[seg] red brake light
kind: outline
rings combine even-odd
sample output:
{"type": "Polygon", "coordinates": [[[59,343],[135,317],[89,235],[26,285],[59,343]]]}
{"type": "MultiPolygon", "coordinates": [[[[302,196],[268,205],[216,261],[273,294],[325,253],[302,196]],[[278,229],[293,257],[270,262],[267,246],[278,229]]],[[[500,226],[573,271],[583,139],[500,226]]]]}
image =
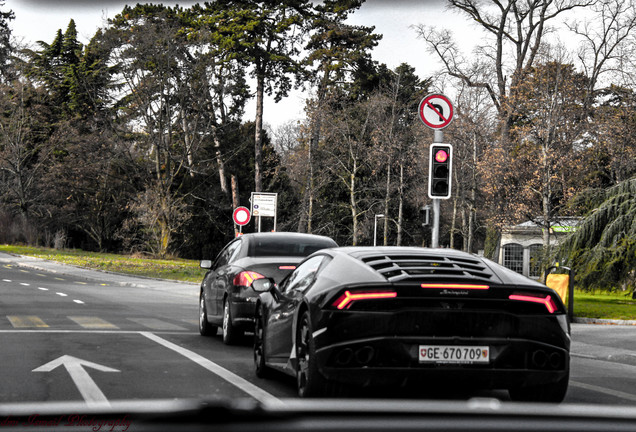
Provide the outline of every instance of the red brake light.
{"type": "Polygon", "coordinates": [[[352,302],[359,300],[384,299],[389,298],[393,298],[397,296],[397,293],[393,291],[381,292],[362,292],[352,293],[349,291],[345,291],[345,293],[332,304],[337,307],[337,309],[341,310],[349,307],[352,302]]]}
{"type": "Polygon", "coordinates": [[[557,308],[550,294],[545,297],[525,295],[518,295],[514,294],[509,296],[509,300],[513,300],[531,302],[543,304],[545,306],[549,313],[554,313],[557,309],[557,308]]]}
{"type": "Polygon", "coordinates": [[[279,270],[295,270],[296,268],[296,266],[292,265],[281,265],[280,267],[279,265],[279,270]]]}
{"type": "Polygon", "coordinates": [[[235,276],[232,283],[236,286],[242,286],[249,287],[254,280],[260,279],[266,277],[254,271],[243,271],[235,276]]]}
{"type": "Polygon", "coordinates": [[[421,284],[421,288],[442,289],[452,289],[473,290],[488,290],[490,286],[486,285],[466,284],[458,284],[432,283],[427,284],[421,284]]]}

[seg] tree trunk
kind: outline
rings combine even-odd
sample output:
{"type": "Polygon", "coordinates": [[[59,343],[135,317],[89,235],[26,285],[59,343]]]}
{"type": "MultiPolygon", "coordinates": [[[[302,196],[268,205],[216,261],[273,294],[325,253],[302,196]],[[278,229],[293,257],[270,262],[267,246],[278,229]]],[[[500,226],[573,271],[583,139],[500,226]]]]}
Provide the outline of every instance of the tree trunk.
{"type": "Polygon", "coordinates": [[[399,192],[398,219],[397,230],[397,235],[396,246],[402,246],[403,216],[404,189],[404,165],[400,162],[400,169],[399,192]]]}
{"type": "MultiPolygon", "coordinates": [[[[235,209],[240,206],[239,195],[239,190],[238,179],[236,175],[232,173],[231,178],[231,185],[232,199],[232,203],[233,209],[235,209]]],[[[237,236],[239,231],[235,223],[234,225],[235,237],[237,236]]]]}
{"type": "Polygon", "coordinates": [[[230,192],[228,188],[225,169],[224,162],[222,158],[221,149],[221,144],[218,138],[215,126],[212,129],[212,135],[214,143],[215,153],[219,175],[220,187],[225,196],[229,198],[230,196],[230,192]]]}
{"type": "Polygon", "coordinates": [[[184,143],[186,150],[186,155],[188,166],[189,175],[192,179],[195,176],[194,171],[194,164],[193,147],[189,133],[190,129],[185,116],[181,111],[181,116],[183,132],[184,136],[184,143]]]}
{"type": "Polygon", "coordinates": [[[257,78],[256,105],[255,130],[255,165],[254,169],[255,181],[255,192],[262,192],[262,152],[263,130],[263,115],[264,93],[264,80],[265,78],[263,74],[259,74],[257,78]]]}
{"type": "Polygon", "coordinates": [[[353,168],[350,175],[350,183],[349,187],[350,197],[350,201],[352,220],[352,227],[353,231],[352,246],[356,246],[358,241],[357,235],[358,231],[358,218],[356,202],[356,196],[355,191],[356,183],[355,185],[357,166],[357,162],[355,159],[353,163],[353,168]]]}

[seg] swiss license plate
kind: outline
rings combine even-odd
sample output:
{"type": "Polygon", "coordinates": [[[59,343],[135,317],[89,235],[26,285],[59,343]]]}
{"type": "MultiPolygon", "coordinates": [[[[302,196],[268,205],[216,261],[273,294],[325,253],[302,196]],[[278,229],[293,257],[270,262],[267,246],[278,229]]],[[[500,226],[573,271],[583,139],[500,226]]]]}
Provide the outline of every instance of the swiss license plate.
{"type": "Polygon", "coordinates": [[[489,346],[455,346],[433,345],[419,345],[419,363],[437,363],[442,364],[446,363],[467,364],[486,364],[490,362],[489,350],[489,346]]]}

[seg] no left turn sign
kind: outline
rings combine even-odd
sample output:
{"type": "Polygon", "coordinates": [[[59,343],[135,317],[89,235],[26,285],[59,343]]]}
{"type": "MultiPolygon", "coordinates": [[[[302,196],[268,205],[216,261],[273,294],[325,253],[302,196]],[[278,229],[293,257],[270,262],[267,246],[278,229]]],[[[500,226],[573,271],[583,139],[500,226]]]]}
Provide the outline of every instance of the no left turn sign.
{"type": "Polygon", "coordinates": [[[433,129],[442,129],[449,125],[453,117],[453,106],[449,99],[445,95],[439,94],[431,94],[422,99],[419,106],[419,114],[421,119],[425,125],[433,129]]]}

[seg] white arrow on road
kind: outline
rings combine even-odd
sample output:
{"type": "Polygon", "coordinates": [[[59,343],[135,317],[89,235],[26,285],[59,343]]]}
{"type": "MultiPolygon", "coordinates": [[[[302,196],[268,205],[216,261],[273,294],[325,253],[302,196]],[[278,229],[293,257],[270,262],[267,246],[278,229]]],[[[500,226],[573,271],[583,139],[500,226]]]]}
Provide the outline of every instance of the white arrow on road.
{"type": "Polygon", "coordinates": [[[104,372],[121,372],[115,369],[67,355],[64,355],[56,359],[33,370],[32,372],[49,372],[62,365],[65,367],[88,406],[100,406],[109,405],[108,400],[83,367],[89,367],[104,372]]]}

